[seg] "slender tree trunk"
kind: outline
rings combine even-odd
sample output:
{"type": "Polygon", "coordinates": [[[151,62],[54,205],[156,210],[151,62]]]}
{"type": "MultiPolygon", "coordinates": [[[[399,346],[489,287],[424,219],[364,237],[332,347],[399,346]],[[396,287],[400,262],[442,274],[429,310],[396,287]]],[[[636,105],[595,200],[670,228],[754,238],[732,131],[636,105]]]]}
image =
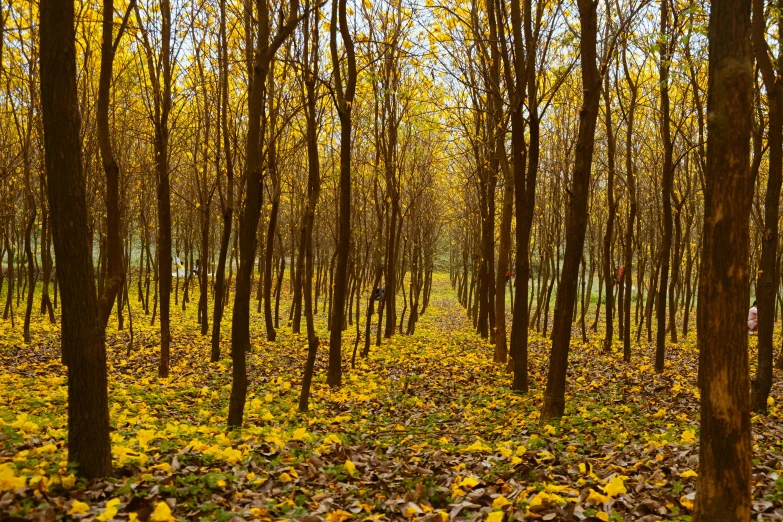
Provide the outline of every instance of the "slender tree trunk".
{"type": "MultiPolygon", "coordinates": [[[[638,88],[636,83],[632,80],[627,63],[627,52],[624,48],[622,57],[626,80],[630,93],[630,97],[626,120],[626,156],[625,161],[626,179],[629,202],[629,209],[625,235],[624,270],[623,283],[625,287],[624,303],[625,315],[625,320],[623,338],[623,354],[625,362],[630,362],[631,358],[631,303],[633,290],[632,269],[634,251],[633,246],[634,237],[633,228],[635,224],[637,211],[637,204],[635,178],[633,166],[633,148],[635,112],[638,88]]],[[[637,302],[639,302],[641,287],[637,291],[637,302]]]]}
{"type": "MultiPolygon", "coordinates": [[[[35,223],[37,213],[35,207],[34,201],[32,201],[28,215],[28,222],[25,228],[24,248],[27,260],[27,270],[28,288],[24,321],[23,332],[24,342],[29,344],[31,341],[30,324],[34,302],[34,298],[36,287],[36,273],[35,269],[34,256],[31,243],[32,229],[35,223]]],[[[32,194],[29,199],[33,199],[32,194]]]]}
{"type": "MultiPolygon", "coordinates": [[[[352,104],[354,100],[357,72],[353,40],[349,32],[347,18],[346,0],[333,1],[330,35],[330,47],[335,79],[337,109],[341,126],[340,147],[339,201],[337,247],[337,262],[334,283],[334,292],[332,305],[329,359],[327,382],[332,387],[340,387],[342,379],[342,365],[341,346],[344,315],[348,260],[350,248],[351,166],[352,104]],[[338,19],[340,35],[347,55],[347,75],[345,88],[342,83],[342,74],[337,45],[337,33],[338,19]]],[[[386,292],[394,292],[393,284],[386,292]]]]}
{"type": "Polygon", "coordinates": [[[566,225],[566,249],[561,279],[556,297],[551,356],[542,412],[542,419],[559,418],[565,413],[565,388],[571,332],[571,317],[576,291],[579,265],[583,250],[587,218],[590,173],[592,166],[596,122],[600,95],[600,79],[596,64],[597,14],[597,4],[589,0],[578,0],[581,29],[580,45],[584,99],[580,114],[578,136],[568,209],[568,219],[566,225]]]}
{"type": "Polygon", "coordinates": [[[616,213],[616,201],[614,195],[615,157],[615,141],[612,124],[611,105],[609,82],[609,74],[605,74],[603,94],[604,94],[605,126],[607,138],[607,197],[608,209],[606,227],[603,243],[603,266],[606,298],[605,311],[606,330],[603,348],[605,352],[609,352],[612,346],[614,330],[613,320],[614,302],[613,288],[615,279],[613,275],[612,256],[612,241],[614,237],[614,225],[616,213]]]}
{"type": "Polygon", "coordinates": [[[668,18],[669,0],[661,0],[661,12],[660,16],[661,38],[659,63],[661,127],[663,139],[664,157],[662,171],[662,187],[663,217],[664,231],[661,243],[661,260],[660,277],[657,294],[656,317],[657,322],[655,364],[655,372],[660,373],[664,371],[665,348],[667,289],[669,281],[669,272],[672,237],[672,209],[671,202],[673,179],[673,147],[670,124],[669,79],[670,62],[674,43],[670,41],[671,37],[668,18]]]}
{"type": "Polygon", "coordinates": [[[241,427],[247,392],[246,353],[250,347],[250,335],[249,331],[251,283],[254,265],[258,224],[261,210],[263,190],[262,182],[261,143],[262,134],[261,121],[265,108],[265,81],[270,63],[275,52],[293,31],[298,23],[298,0],[290,0],[288,19],[278,27],[278,31],[270,43],[269,26],[269,9],[266,2],[258,2],[259,29],[258,42],[252,65],[252,72],[248,100],[248,107],[245,174],[245,207],[239,223],[239,265],[237,276],[232,321],[232,385],[227,423],[229,427],[241,427]]]}
{"type": "MultiPolygon", "coordinates": [[[[779,279],[777,259],[779,209],[783,171],[783,82],[781,78],[783,67],[776,59],[777,72],[768,54],[769,47],[766,41],[766,26],[763,1],[753,0],[753,47],[766,88],[769,105],[769,127],[768,134],[769,156],[767,186],[764,207],[764,230],[762,234],[761,254],[757,274],[757,285],[756,298],[758,302],[758,361],[756,377],[753,381],[751,408],[758,412],[766,412],[767,402],[773,379],[773,345],[775,302],[779,286],[779,279]]],[[[779,27],[783,22],[783,17],[775,10],[779,27]]],[[[760,140],[761,136],[753,138],[760,140]]]]}

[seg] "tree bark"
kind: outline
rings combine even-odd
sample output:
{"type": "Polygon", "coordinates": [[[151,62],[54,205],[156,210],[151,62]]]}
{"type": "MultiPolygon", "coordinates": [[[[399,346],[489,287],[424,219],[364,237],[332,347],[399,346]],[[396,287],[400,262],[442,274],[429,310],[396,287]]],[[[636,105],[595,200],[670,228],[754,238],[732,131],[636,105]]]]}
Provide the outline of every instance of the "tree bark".
{"type": "Polygon", "coordinates": [[[600,98],[600,77],[596,63],[597,15],[597,3],[590,0],[578,0],[581,29],[580,49],[582,70],[583,100],[580,116],[574,168],[572,178],[566,225],[566,247],[561,278],[556,297],[550,364],[542,412],[542,419],[559,418],[565,413],[565,389],[572,320],[573,306],[577,291],[578,270],[583,250],[587,219],[590,174],[592,163],[598,107],[600,98]]]}
{"type": "Polygon", "coordinates": [[[707,155],[705,210],[697,315],[697,335],[699,350],[699,383],[701,390],[701,416],[699,470],[694,516],[694,522],[748,521],[750,517],[752,476],[750,463],[752,458],[749,395],[748,339],[746,321],[746,308],[749,297],[749,221],[753,180],[749,171],[753,73],[750,33],[750,0],[713,0],[710,13],[709,32],[709,63],[707,155]]]}
{"type": "MultiPolygon", "coordinates": [[[[777,59],[778,70],[776,71],[769,56],[769,47],[766,41],[766,25],[763,0],[753,0],[753,22],[752,26],[753,48],[766,89],[769,106],[769,126],[768,130],[769,162],[767,188],[764,205],[764,226],[757,279],[756,298],[758,302],[758,361],[756,377],[753,382],[751,408],[758,412],[767,412],[767,399],[772,386],[774,349],[773,344],[775,301],[779,284],[777,261],[778,229],[780,197],[783,178],[783,81],[781,77],[783,71],[777,59]]],[[[778,14],[778,24],[783,23],[783,19],[778,14]]]]}
{"type": "Polygon", "coordinates": [[[239,222],[239,265],[237,276],[232,321],[232,385],[227,423],[229,427],[241,427],[247,392],[246,353],[250,346],[249,326],[251,281],[254,268],[255,253],[257,244],[256,237],[262,202],[262,191],[261,118],[265,108],[265,81],[270,63],[275,52],[294,30],[298,22],[299,0],[290,0],[288,18],[270,41],[269,28],[269,8],[265,0],[258,0],[259,34],[252,66],[252,72],[248,100],[248,107],[245,173],[245,208],[239,222]]]}
{"type": "Polygon", "coordinates": [[[88,233],[86,191],[81,158],[81,124],[76,82],[76,65],[74,3],[69,0],[42,0],[40,6],[41,96],[44,131],[44,144],[49,206],[52,218],[52,228],[62,302],[62,346],[68,365],[68,461],[77,464],[79,474],[89,479],[111,475],[111,463],[106,358],[104,334],[99,321],[99,309],[91,260],[91,242],[88,233]]]}
{"type": "MultiPolygon", "coordinates": [[[[346,0],[339,0],[339,6],[337,1],[333,2],[332,17],[330,32],[330,47],[335,79],[336,103],[341,127],[340,136],[339,210],[338,215],[337,255],[332,308],[329,357],[327,384],[333,387],[340,387],[342,377],[342,368],[341,345],[344,316],[348,261],[350,251],[351,161],[352,105],[354,98],[357,74],[354,46],[348,27],[346,7],[346,0]],[[340,34],[346,51],[347,63],[347,75],[345,88],[342,83],[342,76],[337,46],[337,31],[338,19],[340,34]]],[[[388,291],[395,291],[392,286],[388,291]]]]}
{"type": "Polygon", "coordinates": [[[660,252],[661,260],[660,276],[657,295],[656,312],[657,327],[656,336],[655,369],[657,373],[663,372],[665,357],[666,310],[672,236],[672,210],[671,201],[673,178],[673,146],[670,126],[669,76],[670,64],[674,43],[669,26],[668,13],[670,0],[661,0],[660,22],[661,34],[659,63],[661,130],[663,139],[664,157],[662,171],[662,194],[664,231],[662,239],[660,252]]]}

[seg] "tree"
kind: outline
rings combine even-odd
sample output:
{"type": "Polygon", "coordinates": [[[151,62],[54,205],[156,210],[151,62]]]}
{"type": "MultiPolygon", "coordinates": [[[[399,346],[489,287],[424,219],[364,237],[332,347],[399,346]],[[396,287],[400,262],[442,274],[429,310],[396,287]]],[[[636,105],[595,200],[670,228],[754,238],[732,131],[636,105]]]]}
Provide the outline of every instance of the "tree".
{"type": "Polygon", "coordinates": [[[137,1],[131,0],[116,37],[114,37],[114,0],[104,0],[103,5],[101,56],[96,119],[99,146],[106,178],[106,211],[107,221],[106,225],[107,237],[106,247],[107,253],[106,259],[108,280],[100,300],[100,315],[101,325],[105,329],[115,301],[124,281],[124,269],[120,220],[119,166],[114,156],[109,125],[109,110],[114,58],[132,10],[137,1]]]}
{"type": "MultiPolygon", "coordinates": [[[[779,270],[777,256],[779,210],[783,169],[783,64],[779,58],[774,61],[770,59],[770,50],[766,38],[766,21],[763,0],[753,0],[752,40],[754,53],[766,91],[769,105],[768,140],[769,151],[767,187],[764,205],[764,212],[761,251],[757,275],[756,296],[758,303],[758,363],[756,377],[753,382],[751,406],[754,411],[765,412],[767,408],[767,399],[772,386],[773,372],[773,337],[777,291],[779,287],[779,270]]],[[[779,10],[774,10],[778,18],[778,23],[783,22],[779,10]]]]}
{"type": "Polygon", "coordinates": [[[745,521],[750,519],[751,491],[751,438],[749,398],[748,337],[746,323],[746,304],[749,298],[749,222],[753,181],[749,167],[752,105],[753,99],[753,64],[751,47],[750,0],[716,0],[712,2],[709,24],[709,77],[707,113],[707,161],[704,226],[702,238],[702,261],[697,308],[697,335],[699,350],[699,383],[701,390],[701,430],[697,492],[694,521],[745,521]]]}
{"type": "Polygon", "coordinates": [[[62,343],[68,366],[68,460],[79,465],[79,473],[86,478],[109,476],[111,472],[106,357],[104,335],[99,319],[99,309],[91,261],[91,247],[88,233],[85,182],[82,167],[80,132],[81,125],[76,82],[76,61],[74,15],[74,3],[68,0],[43,0],[40,5],[41,51],[41,96],[44,131],[44,146],[49,202],[57,267],[59,273],[62,308],[62,343]]]}
{"type": "Polygon", "coordinates": [[[153,105],[150,116],[154,129],[154,143],[158,229],[156,247],[160,311],[161,353],[158,372],[160,377],[168,378],[170,353],[170,304],[172,280],[171,272],[172,264],[171,195],[169,164],[169,120],[172,104],[172,76],[171,63],[172,57],[171,40],[172,32],[171,5],[169,0],[160,0],[161,27],[160,34],[160,52],[157,58],[145,24],[142,19],[138,5],[134,6],[137,22],[141,31],[143,47],[145,51],[148,72],[153,94],[153,105]]]}
{"type": "MultiPolygon", "coordinates": [[[[220,114],[220,124],[222,132],[223,146],[226,157],[226,195],[223,195],[222,186],[218,180],[218,186],[223,224],[221,235],[217,271],[216,269],[213,311],[213,325],[211,341],[211,362],[218,362],[220,358],[220,331],[224,309],[225,279],[225,268],[231,234],[233,216],[234,212],[234,166],[228,124],[228,110],[229,106],[228,89],[229,80],[228,49],[226,31],[226,11],[225,0],[220,1],[220,48],[219,77],[221,97],[220,114]]],[[[206,258],[202,264],[205,268],[201,273],[206,288],[207,265],[206,258]]],[[[253,34],[249,29],[247,34],[253,34]]]]}
{"type": "Polygon", "coordinates": [[[346,0],[333,0],[330,34],[330,48],[333,65],[335,100],[341,127],[340,141],[339,208],[338,213],[337,262],[335,276],[330,338],[329,362],[327,383],[332,386],[340,386],[342,377],[341,365],[342,363],[341,348],[344,317],[347,269],[351,235],[350,221],[351,203],[351,118],[357,78],[356,60],[353,41],[347,24],[346,0]],[[346,51],[347,65],[346,83],[344,87],[337,45],[337,31],[338,21],[341,38],[346,51]]]}
{"type": "MultiPolygon", "coordinates": [[[[308,345],[308,353],[299,402],[299,410],[307,411],[312,379],[317,351],[320,341],[315,330],[313,307],[313,244],[312,240],[316,209],[320,194],[320,168],[317,135],[316,104],[316,83],[318,76],[319,20],[320,10],[315,6],[312,17],[307,12],[303,28],[303,71],[306,94],[306,121],[308,164],[307,200],[302,231],[304,265],[303,284],[304,311],[306,321],[308,345]],[[312,23],[312,33],[310,33],[310,23],[312,23]]],[[[309,0],[307,0],[305,11],[309,10],[309,0]]]]}
{"type": "Polygon", "coordinates": [[[587,220],[590,171],[592,167],[596,123],[601,90],[600,77],[596,62],[597,16],[597,3],[590,0],[579,0],[578,4],[581,27],[580,49],[582,70],[583,102],[579,115],[579,129],[576,147],[576,155],[571,181],[571,187],[568,191],[568,215],[566,223],[566,248],[561,279],[557,291],[550,363],[542,413],[543,420],[564,415],[565,403],[564,399],[573,310],[576,297],[579,264],[582,256],[587,220]]]}
{"type": "Polygon", "coordinates": [[[249,316],[250,286],[253,271],[257,241],[256,233],[261,212],[262,196],[262,144],[261,117],[265,110],[266,92],[266,79],[274,54],[294,30],[299,20],[299,0],[290,0],[287,17],[272,38],[271,34],[269,6],[265,0],[257,0],[257,7],[259,19],[259,28],[252,66],[252,79],[249,85],[245,174],[245,208],[239,224],[239,263],[233,309],[231,349],[232,363],[232,385],[227,424],[231,427],[241,427],[247,391],[246,353],[250,348],[249,316]]]}
{"type": "Polygon", "coordinates": [[[660,254],[661,269],[659,273],[660,279],[657,295],[656,312],[657,323],[655,369],[659,373],[663,371],[665,356],[666,296],[669,279],[669,272],[672,237],[672,208],[671,204],[673,176],[673,142],[671,134],[671,123],[669,89],[669,75],[675,40],[674,32],[669,21],[669,0],[661,0],[660,19],[659,62],[661,131],[663,140],[664,156],[662,167],[663,232],[660,254]]]}

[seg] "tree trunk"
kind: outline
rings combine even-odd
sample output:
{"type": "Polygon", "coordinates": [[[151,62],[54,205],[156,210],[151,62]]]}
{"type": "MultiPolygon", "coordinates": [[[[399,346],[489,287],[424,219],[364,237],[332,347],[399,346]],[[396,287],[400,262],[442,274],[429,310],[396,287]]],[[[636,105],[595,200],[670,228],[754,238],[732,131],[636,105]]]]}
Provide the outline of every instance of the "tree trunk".
{"type": "Polygon", "coordinates": [[[615,278],[613,274],[612,257],[612,241],[614,237],[614,224],[616,213],[616,201],[614,195],[615,157],[615,140],[613,132],[609,83],[609,73],[604,76],[604,87],[603,91],[605,116],[605,126],[607,138],[607,194],[608,210],[605,235],[603,241],[603,265],[606,301],[605,306],[605,335],[603,347],[605,352],[609,352],[612,346],[614,329],[613,321],[614,299],[613,291],[615,278]]]}
{"type": "MultiPolygon", "coordinates": [[[[756,376],[753,382],[751,408],[758,412],[766,412],[768,396],[772,386],[773,376],[773,343],[775,304],[779,283],[777,259],[779,209],[783,171],[783,82],[780,78],[783,70],[777,59],[778,71],[775,70],[768,54],[769,47],[766,41],[766,30],[763,1],[753,0],[753,47],[766,88],[769,105],[769,128],[768,132],[769,162],[767,185],[764,207],[764,229],[762,235],[761,255],[757,275],[757,285],[756,298],[758,302],[758,363],[756,376]]],[[[780,14],[777,14],[779,25],[782,21],[780,14]]]]}
{"type": "Polygon", "coordinates": [[[291,0],[287,20],[279,26],[275,38],[270,41],[269,29],[270,25],[267,2],[259,2],[259,21],[258,42],[252,66],[251,81],[248,98],[248,107],[245,173],[245,207],[239,223],[239,258],[232,321],[232,385],[227,423],[229,427],[241,427],[247,391],[246,354],[250,347],[250,335],[249,331],[251,282],[254,269],[257,233],[263,197],[261,139],[263,135],[261,121],[265,108],[265,82],[270,63],[275,52],[293,31],[298,22],[298,0],[291,0]]]}
{"type": "Polygon", "coordinates": [[[590,174],[592,163],[597,115],[600,96],[600,79],[596,64],[597,3],[587,0],[578,0],[581,29],[580,43],[583,91],[583,105],[580,111],[578,138],[568,206],[568,218],[566,224],[566,249],[561,278],[556,297],[551,356],[542,412],[542,419],[559,418],[565,413],[565,387],[571,331],[571,317],[576,291],[579,266],[583,250],[587,218],[590,174]]]}
{"type": "Polygon", "coordinates": [[[99,311],[91,260],[91,241],[88,233],[85,179],[82,170],[80,115],[76,81],[76,67],[74,3],[68,0],[43,0],[40,5],[41,97],[44,131],[44,141],[48,202],[52,219],[52,229],[62,296],[62,342],[64,357],[68,364],[68,461],[78,464],[78,473],[88,479],[111,476],[111,461],[106,360],[104,334],[99,322],[99,311]]]}
{"type": "MultiPolygon", "coordinates": [[[[331,315],[331,324],[329,358],[327,384],[333,387],[340,387],[342,378],[342,367],[341,347],[344,316],[348,261],[350,248],[351,176],[351,163],[352,105],[354,98],[357,75],[356,63],[353,40],[349,32],[347,19],[346,0],[333,1],[330,34],[330,48],[335,79],[336,103],[341,127],[340,148],[339,201],[337,247],[337,259],[331,315]],[[338,18],[340,35],[346,52],[347,70],[346,86],[342,85],[342,75],[337,44],[337,34],[338,18]]],[[[388,291],[394,292],[393,284],[388,291]]]]}
{"type": "Polygon", "coordinates": [[[657,294],[656,314],[657,324],[656,338],[655,369],[657,373],[663,372],[665,359],[666,307],[672,236],[672,211],[671,200],[673,180],[673,146],[670,125],[669,78],[670,61],[673,54],[673,47],[676,42],[672,41],[668,18],[669,0],[662,0],[660,17],[661,37],[659,64],[661,128],[663,139],[664,157],[662,171],[662,195],[664,232],[662,237],[660,254],[661,260],[660,276],[657,294]]]}
{"type": "Polygon", "coordinates": [[[749,170],[753,79],[754,75],[750,36],[750,0],[713,0],[710,13],[709,32],[709,65],[707,155],[705,210],[697,315],[697,335],[699,350],[699,383],[701,390],[701,412],[699,466],[694,522],[746,521],[750,519],[752,477],[751,464],[752,455],[749,398],[749,372],[746,315],[749,296],[749,220],[753,183],[749,170]]]}

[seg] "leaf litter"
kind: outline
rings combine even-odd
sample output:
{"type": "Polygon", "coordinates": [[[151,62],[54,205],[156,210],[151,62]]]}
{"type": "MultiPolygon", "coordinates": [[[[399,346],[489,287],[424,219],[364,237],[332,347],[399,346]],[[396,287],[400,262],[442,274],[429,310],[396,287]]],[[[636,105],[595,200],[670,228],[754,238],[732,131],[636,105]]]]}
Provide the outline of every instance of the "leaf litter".
{"type": "MultiPolygon", "coordinates": [[[[67,462],[66,372],[59,361],[59,330],[38,319],[32,344],[24,345],[9,325],[0,350],[0,520],[132,520],[156,522],[174,520],[288,520],[340,522],[370,520],[441,522],[448,520],[582,520],[690,520],[698,471],[698,423],[697,352],[694,332],[668,349],[665,373],[654,374],[651,347],[634,343],[632,363],[622,361],[622,343],[616,341],[611,353],[603,352],[601,327],[583,343],[576,334],[571,344],[565,417],[557,423],[539,421],[550,343],[540,332],[530,332],[530,391],[526,396],[512,392],[505,364],[492,363],[493,347],[476,335],[443,274],[435,277],[431,303],[412,336],[398,335],[371,347],[370,357],[349,368],[355,330],[350,326],[344,335],[344,386],[334,391],[324,384],[328,350],[323,314],[317,319],[321,341],[309,413],[298,412],[297,403],[306,353],[306,338],[281,327],[276,343],[264,341],[262,316],[251,316],[252,352],[248,354],[249,391],[243,430],[225,430],[230,385],[229,330],[223,332],[223,360],[209,364],[209,338],[199,336],[194,303],[184,312],[172,309],[173,341],[170,379],[157,378],[157,331],[144,316],[137,317],[134,350],[126,353],[127,334],[110,325],[107,345],[114,476],[88,482],[78,478],[67,462]]],[[[754,520],[783,520],[781,385],[774,384],[767,416],[754,416],[754,520]]]]}

